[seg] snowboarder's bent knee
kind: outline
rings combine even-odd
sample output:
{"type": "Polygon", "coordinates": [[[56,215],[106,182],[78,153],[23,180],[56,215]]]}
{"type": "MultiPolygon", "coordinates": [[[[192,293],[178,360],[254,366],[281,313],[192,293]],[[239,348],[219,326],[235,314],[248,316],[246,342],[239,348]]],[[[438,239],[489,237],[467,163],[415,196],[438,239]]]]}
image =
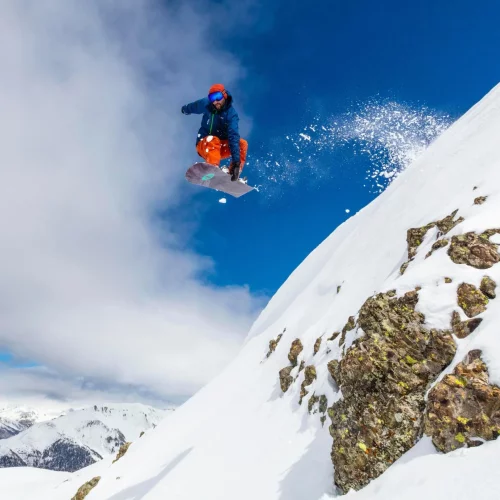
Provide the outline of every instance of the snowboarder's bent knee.
{"type": "Polygon", "coordinates": [[[247,141],[241,138],[239,132],[239,117],[233,105],[233,98],[230,92],[226,90],[222,84],[216,84],[209,88],[208,97],[203,98],[182,107],[182,113],[187,115],[192,114],[203,114],[202,120],[196,143],[197,152],[208,163],[219,166],[222,159],[232,158],[229,167],[229,173],[233,181],[237,180],[243,168],[246,158],[248,147],[247,141]]]}

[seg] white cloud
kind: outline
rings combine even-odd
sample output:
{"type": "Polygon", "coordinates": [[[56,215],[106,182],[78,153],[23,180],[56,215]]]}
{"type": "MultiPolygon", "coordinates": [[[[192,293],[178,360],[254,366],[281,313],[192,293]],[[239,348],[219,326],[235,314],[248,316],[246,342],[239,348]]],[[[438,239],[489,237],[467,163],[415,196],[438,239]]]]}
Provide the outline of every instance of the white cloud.
{"type": "Polygon", "coordinates": [[[216,288],[200,280],[199,275],[212,265],[209,259],[183,249],[182,227],[173,227],[168,220],[155,218],[155,213],[182,201],[188,203],[184,189],[184,170],[196,156],[194,146],[199,117],[184,117],[179,106],[202,95],[212,82],[223,81],[229,86],[245,74],[236,59],[212,46],[208,34],[218,19],[211,19],[206,10],[182,6],[167,12],[153,2],[113,2],[54,0],[47,2],[9,0],[0,4],[0,135],[2,139],[0,159],[0,345],[25,359],[35,359],[63,377],[88,377],[110,384],[131,384],[168,396],[188,395],[201,386],[227,363],[239,346],[260,304],[245,288],[216,288]]]}

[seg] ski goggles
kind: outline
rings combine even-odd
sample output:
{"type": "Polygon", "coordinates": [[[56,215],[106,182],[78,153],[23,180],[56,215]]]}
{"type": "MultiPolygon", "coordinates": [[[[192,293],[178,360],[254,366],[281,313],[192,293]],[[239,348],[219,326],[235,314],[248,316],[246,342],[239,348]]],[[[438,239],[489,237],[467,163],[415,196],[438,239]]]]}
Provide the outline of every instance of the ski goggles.
{"type": "Polygon", "coordinates": [[[219,91],[211,93],[208,96],[209,100],[211,103],[222,100],[224,97],[223,93],[219,91]]]}

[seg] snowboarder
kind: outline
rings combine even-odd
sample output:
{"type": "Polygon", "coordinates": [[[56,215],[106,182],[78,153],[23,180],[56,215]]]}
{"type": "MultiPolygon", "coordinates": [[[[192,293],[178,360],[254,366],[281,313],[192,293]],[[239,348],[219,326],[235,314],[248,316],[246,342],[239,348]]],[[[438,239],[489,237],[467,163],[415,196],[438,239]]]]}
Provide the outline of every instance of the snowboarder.
{"type": "Polygon", "coordinates": [[[238,124],[239,118],[237,113],[233,106],[233,99],[231,93],[221,84],[214,84],[209,89],[208,96],[186,105],[182,106],[182,113],[186,115],[193,114],[203,114],[202,120],[196,143],[197,152],[206,162],[219,167],[221,159],[231,158],[229,172],[232,181],[238,180],[246,159],[248,142],[240,137],[238,124]]]}

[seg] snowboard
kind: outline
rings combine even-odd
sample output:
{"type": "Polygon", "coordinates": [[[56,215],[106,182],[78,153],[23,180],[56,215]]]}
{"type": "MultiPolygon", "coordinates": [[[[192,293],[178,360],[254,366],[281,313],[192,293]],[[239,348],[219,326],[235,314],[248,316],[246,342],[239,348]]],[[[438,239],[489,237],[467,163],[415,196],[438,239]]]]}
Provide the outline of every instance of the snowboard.
{"type": "Polygon", "coordinates": [[[220,168],[205,162],[196,163],[188,169],[185,175],[187,181],[193,184],[209,188],[231,195],[237,198],[255,189],[254,187],[248,185],[241,180],[231,181],[231,176],[227,173],[223,172],[220,168]]]}

